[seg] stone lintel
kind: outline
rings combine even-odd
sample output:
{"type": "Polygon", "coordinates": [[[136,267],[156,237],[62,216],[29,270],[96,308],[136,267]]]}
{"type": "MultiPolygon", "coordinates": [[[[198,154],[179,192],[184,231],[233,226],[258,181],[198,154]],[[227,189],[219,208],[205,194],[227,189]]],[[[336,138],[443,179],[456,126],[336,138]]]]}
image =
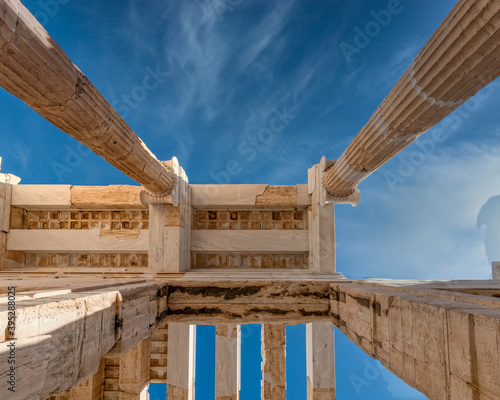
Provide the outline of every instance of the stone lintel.
{"type": "Polygon", "coordinates": [[[229,184],[225,185],[190,185],[192,192],[192,204],[195,209],[243,209],[247,210],[254,209],[287,209],[304,208],[310,205],[310,197],[307,191],[307,185],[285,186],[272,186],[264,184],[251,184],[233,185],[229,184]]]}
{"type": "Polygon", "coordinates": [[[17,185],[13,187],[12,196],[12,206],[14,206],[29,209],[29,208],[40,209],[70,209],[72,205],[71,202],[71,185],[17,185]]]}
{"type": "Polygon", "coordinates": [[[151,333],[150,340],[150,383],[167,383],[167,366],[168,344],[168,324],[164,324],[164,325],[156,329],[151,333]]]}
{"type": "Polygon", "coordinates": [[[138,252],[144,252],[148,250],[148,246],[149,230],[128,230],[118,231],[94,229],[84,230],[48,230],[12,229],[8,235],[7,249],[13,251],[38,252],[46,253],[51,252],[138,252]]]}

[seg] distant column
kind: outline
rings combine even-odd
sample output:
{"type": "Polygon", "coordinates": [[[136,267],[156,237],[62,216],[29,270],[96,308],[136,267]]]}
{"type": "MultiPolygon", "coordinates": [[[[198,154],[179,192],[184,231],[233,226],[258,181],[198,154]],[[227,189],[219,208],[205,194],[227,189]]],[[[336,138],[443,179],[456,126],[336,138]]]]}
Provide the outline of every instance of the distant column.
{"type": "Polygon", "coordinates": [[[262,371],[261,396],[261,400],[286,400],[286,327],[282,325],[262,324],[261,338],[262,338],[261,348],[262,362],[261,367],[262,371]]]}
{"type": "Polygon", "coordinates": [[[307,368],[307,400],[335,400],[335,364],[334,341],[334,325],[330,322],[319,322],[315,323],[307,323],[306,328],[307,368]]]}
{"type": "Polygon", "coordinates": [[[241,353],[240,355],[241,338],[240,325],[217,325],[216,330],[216,346],[215,377],[215,400],[239,400],[241,365],[241,353]]]}
{"type": "Polygon", "coordinates": [[[168,330],[167,392],[168,400],[194,400],[195,396],[195,386],[196,332],[196,326],[178,323],[168,323],[168,330]]]}
{"type": "MultiPolygon", "coordinates": [[[[7,233],[9,232],[10,222],[11,197],[12,195],[12,185],[8,183],[2,183],[0,180],[0,270],[5,269],[6,265],[6,251],[7,233]]],[[[1,164],[1,157],[0,159],[0,166],[1,164]]]]}

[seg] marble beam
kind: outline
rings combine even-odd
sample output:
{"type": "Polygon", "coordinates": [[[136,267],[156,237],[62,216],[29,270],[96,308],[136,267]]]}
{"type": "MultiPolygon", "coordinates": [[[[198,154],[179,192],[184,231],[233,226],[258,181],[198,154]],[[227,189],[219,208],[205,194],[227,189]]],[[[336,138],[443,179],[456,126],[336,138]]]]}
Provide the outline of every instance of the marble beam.
{"type": "Polygon", "coordinates": [[[0,85],[6,90],[23,101],[48,121],[67,133],[153,193],[160,194],[172,191],[174,183],[174,175],[166,169],[84,74],[74,65],[70,59],[32,14],[17,0],[0,0],[0,19],[2,26],[0,34],[0,85]]]}
{"type": "Polygon", "coordinates": [[[16,185],[12,191],[12,206],[30,209],[28,208],[41,209],[69,209],[72,207],[71,200],[71,185],[16,185]]]}
{"type": "Polygon", "coordinates": [[[310,205],[310,197],[307,192],[307,185],[301,184],[294,186],[272,186],[264,184],[242,184],[240,185],[222,184],[220,185],[191,185],[192,193],[192,205],[197,209],[205,209],[209,210],[218,209],[274,209],[278,209],[282,210],[287,209],[304,208],[310,205]]]}
{"type": "MultiPolygon", "coordinates": [[[[17,392],[21,398],[46,398],[54,393],[61,393],[76,386],[89,378],[98,371],[101,358],[104,354],[118,356],[125,353],[150,335],[150,331],[165,318],[166,290],[164,285],[155,283],[132,283],[128,285],[61,294],[40,298],[23,298],[20,292],[16,297],[16,328],[14,333],[7,328],[8,314],[8,305],[5,301],[0,304],[0,341],[4,342],[0,348],[0,358],[6,358],[10,350],[5,346],[13,341],[16,348],[17,392]]],[[[6,376],[9,363],[0,364],[0,374],[6,376]]],[[[0,391],[6,391],[7,381],[0,383],[0,391]]]]}
{"type": "Polygon", "coordinates": [[[199,252],[225,252],[238,251],[283,252],[303,252],[309,250],[309,232],[305,230],[282,230],[278,231],[256,230],[255,231],[249,230],[232,231],[220,230],[193,230],[191,250],[199,252]]]}
{"type": "MultiPolygon", "coordinates": [[[[500,9],[500,1],[460,0],[419,53],[410,67],[402,76],[365,125],[338,159],[324,174],[324,184],[331,195],[340,197],[347,196],[354,192],[356,185],[431,128],[500,75],[500,20],[498,16],[500,9]]],[[[440,140],[427,134],[426,140],[432,145],[440,140]]]]}
{"type": "Polygon", "coordinates": [[[323,282],[280,282],[246,281],[208,282],[204,284],[202,279],[200,282],[177,282],[170,285],[168,291],[168,321],[175,321],[200,324],[216,324],[278,322],[295,322],[304,323],[329,319],[329,295],[328,291],[329,283],[323,282]]]}
{"type": "MultiPolygon", "coordinates": [[[[12,191],[13,185],[6,183],[0,182],[0,270],[6,270],[7,252],[7,234],[10,230],[10,215],[11,207],[12,191]]],[[[0,162],[1,164],[1,157],[0,162]]]]}
{"type": "Polygon", "coordinates": [[[480,399],[493,400],[500,398],[500,309],[499,288],[494,285],[487,289],[475,289],[482,283],[471,281],[468,285],[434,284],[394,287],[389,284],[353,283],[331,285],[331,302],[332,322],[352,341],[373,358],[380,360],[385,367],[409,385],[420,391],[431,400],[445,400],[449,399],[472,400],[480,399]]]}
{"type": "Polygon", "coordinates": [[[148,244],[149,230],[114,231],[97,229],[81,230],[44,230],[12,229],[8,235],[7,244],[7,250],[18,251],[47,252],[90,252],[94,251],[105,252],[143,252],[148,250],[148,244]]]}

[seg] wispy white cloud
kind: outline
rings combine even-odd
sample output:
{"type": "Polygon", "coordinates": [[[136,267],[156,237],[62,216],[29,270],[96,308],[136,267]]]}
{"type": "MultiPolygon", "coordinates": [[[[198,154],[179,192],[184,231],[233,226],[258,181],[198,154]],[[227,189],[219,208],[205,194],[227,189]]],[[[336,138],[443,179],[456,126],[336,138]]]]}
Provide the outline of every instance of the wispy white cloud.
{"type": "Polygon", "coordinates": [[[393,193],[388,189],[382,171],[373,175],[367,183],[362,185],[362,202],[357,211],[341,210],[340,215],[356,218],[353,224],[340,220],[340,225],[347,228],[345,232],[339,232],[343,237],[339,248],[341,263],[337,268],[348,275],[352,273],[358,276],[383,277],[410,277],[422,279],[485,279],[491,276],[491,268],[486,257],[482,231],[477,230],[476,221],[479,211],[490,197],[500,194],[500,178],[497,173],[500,169],[500,159],[498,155],[500,147],[496,145],[482,146],[467,144],[440,152],[426,159],[426,164],[420,168],[393,193]]]}
{"type": "MultiPolygon", "coordinates": [[[[289,21],[293,15],[297,7],[297,0],[291,0],[293,1],[279,2],[274,3],[273,9],[241,39],[248,44],[240,58],[239,63],[240,70],[244,70],[251,64],[273,43],[280,32],[289,21]]],[[[282,41],[279,47],[279,52],[285,51],[286,47],[282,41]]],[[[273,55],[276,56],[277,51],[275,50],[273,55]]]]}

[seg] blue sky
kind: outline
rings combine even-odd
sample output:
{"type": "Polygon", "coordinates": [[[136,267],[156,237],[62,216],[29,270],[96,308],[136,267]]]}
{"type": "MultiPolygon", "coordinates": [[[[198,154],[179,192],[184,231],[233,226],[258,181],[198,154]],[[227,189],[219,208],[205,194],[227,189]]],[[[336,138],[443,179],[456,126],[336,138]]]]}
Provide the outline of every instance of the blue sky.
{"type": "MultiPolygon", "coordinates": [[[[457,1],[453,0],[388,0],[333,1],[194,0],[190,1],[130,0],[23,0],[24,4],[35,14],[59,44],[161,160],[177,156],[192,183],[249,183],[294,184],[306,182],[308,168],[319,161],[322,155],[336,159],[368,119],[457,1]],[[272,117],[279,114],[284,124],[264,135],[272,117]]],[[[493,226],[500,218],[498,201],[491,200],[478,218],[482,206],[500,193],[500,133],[499,126],[500,84],[495,82],[359,185],[362,195],[359,207],[337,206],[337,269],[349,278],[484,279],[491,277],[490,259],[500,257],[491,246],[487,257],[484,245],[500,235],[493,226]]],[[[38,116],[21,102],[0,89],[1,129],[3,169],[22,177],[22,183],[60,183],[90,185],[133,183],[130,179],[38,116]]],[[[337,365],[338,399],[424,399],[385,372],[378,374],[368,369],[377,365],[338,333],[337,338],[337,365]],[[370,384],[356,387],[357,376],[370,384]]],[[[289,355],[305,358],[300,326],[289,340],[289,355]]],[[[252,335],[243,344],[255,355],[259,342],[252,335]]],[[[212,398],[210,389],[198,389],[198,399],[212,398]]],[[[304,374],[298,362],[290,366],[290,373],[304,374]]],[[[289,385],[299,383],[305,379],[289,379],[289,385]]],[[[299,388],[295,398],[305,398],[299,388]]],[[[209,353],[200,362],[210,362],[209,353]]],[[[250,369],[257,361],[243,365],[250,369]]]]}

